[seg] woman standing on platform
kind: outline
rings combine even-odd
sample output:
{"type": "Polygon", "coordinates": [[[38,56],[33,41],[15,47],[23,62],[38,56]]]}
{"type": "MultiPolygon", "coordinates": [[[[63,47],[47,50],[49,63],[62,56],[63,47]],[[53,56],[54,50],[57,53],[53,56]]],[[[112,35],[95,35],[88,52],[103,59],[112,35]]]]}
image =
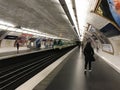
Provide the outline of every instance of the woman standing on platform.
{"type": "Polygon", "coordinates": [[[90,41],[88,41],[84,49],[85,62],[85,66],[83,67],[85,67],[85,71],[87,71],[87,67],[89,64],[89,71],[91,71],[91,62],[95,60],[93,56],[94,55],[94,51],[91,45],[90,41]]]}
{"type": "Polygon", "coordinates": [[[18,40],[16,43],[17,51],[18,54],[19,52],[19,45],[20,47],[19,42],[18,40]]]}

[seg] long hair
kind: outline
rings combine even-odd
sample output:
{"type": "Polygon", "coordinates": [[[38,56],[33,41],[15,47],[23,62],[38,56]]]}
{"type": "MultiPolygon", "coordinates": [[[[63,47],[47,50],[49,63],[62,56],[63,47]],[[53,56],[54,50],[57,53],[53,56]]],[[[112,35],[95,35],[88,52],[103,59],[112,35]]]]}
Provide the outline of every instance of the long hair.
{"type": "Polygon", "coordinates": [[[91,43],[89,42],[88,41],[85,47],[86,48],[91,48],[91,43]]]}

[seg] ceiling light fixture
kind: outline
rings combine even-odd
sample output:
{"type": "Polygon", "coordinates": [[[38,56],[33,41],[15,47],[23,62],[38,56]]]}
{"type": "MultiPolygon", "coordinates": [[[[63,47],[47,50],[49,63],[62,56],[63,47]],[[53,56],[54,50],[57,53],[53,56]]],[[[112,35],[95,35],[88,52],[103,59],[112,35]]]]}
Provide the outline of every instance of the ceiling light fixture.
{"type": "Polygon", "coordinates": [[[47,37],[48,38],[59,39],[70,40],[68,39],[59,37],[49,34],[41,32],[37,30],[25,28],[24,27],[20,28],[18,28],[10,26],[0,24],[0,29],[6,30],[14,32],[24,33],[31,34],[36,36],[47,37]]]}
{"type": "MultiPolygon", "coordinates": [[[[89,4],[88,0],[83,0],[81,3],[81,0],[75,0],[76,8],[77,15],[78,19],[78,21],[80,32],[80,33],[83,37],[84,35],[83,36],[85,28],[82,26],[85,26],[87,24],[86,20],[89,7],[88,9],[89,5],[89,4]]],[[[82,38],[81,41],[83,38],[82,36],[82,38]]]]}
{"type": "Polygon", "coordinates": [[[80,39],[80,34],[78,28],[78,27],[75,16],[74,12],[72,6],[73,8],[72,3],[72,1],[70,0],[65,0],[66,3],[70,14],[73,21],[75,27],[78,35],[80,39]]]}
{"type": "Polygon", "coordinates": [[[0,24],[3,25],[14,27],[15,25],[11,23],[1,20],[0,19],[0,24]]]}

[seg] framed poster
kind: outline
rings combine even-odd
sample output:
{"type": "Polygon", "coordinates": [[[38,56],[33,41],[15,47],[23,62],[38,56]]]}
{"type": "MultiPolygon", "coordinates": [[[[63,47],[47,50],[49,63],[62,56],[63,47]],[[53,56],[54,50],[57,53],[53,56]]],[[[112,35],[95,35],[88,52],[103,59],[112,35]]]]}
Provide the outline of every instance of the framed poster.
{"type": "Polygon", "coordinates": [[[100,0],[99,4],[95,11],[96,13],[108,19],[113,22],[119,27],[120,27],[120,0],[100,0]]]}
{"type": "Polygon", "coordinates": [[[104,34],[97,30],[93,27],[90,29],[90,31],[93,35],[92,36],[93,39],[98,41],[99,40],[101,48],[103,49],[101,50],[110,54],[114,54],[114,50],[112,45],[108,39],[104,34]]]}
{"type": "Polygon", "coordinates": [[[113,46],[112,45],[108,39],[101,33],[99,33],[98,38],[99,41],[101,42],[102,48],[103,51],[109,53],[110,54],[114,54],[113,46]]]}
{"type": "Polygon", "coordinates": [[[111,44],[102,44],[103,49],[102,47],[103,51],[110,53],[113,53],[113,49],[111,44]]]}

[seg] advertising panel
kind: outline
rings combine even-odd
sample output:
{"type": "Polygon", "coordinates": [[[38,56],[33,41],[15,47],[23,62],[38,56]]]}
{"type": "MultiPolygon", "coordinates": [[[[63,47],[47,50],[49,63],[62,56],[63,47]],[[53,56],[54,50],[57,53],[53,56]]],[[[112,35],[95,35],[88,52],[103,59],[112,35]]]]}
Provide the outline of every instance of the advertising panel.
{"type": "Polygon", "coordinates": [[[98,36],[98,40],[101,42],[102,46],[102,50],[110,54],[114,54],[114,51],[112,45],[108,39],[101,33],[99,33],[98,36]]]}
{"type": "Polygon", "coordinates": [[[101,0],[101,1],[98,7],[97,7],[95,12],[100,15],[108,19],[113,22],[119,27],[120,27],[120,0],[101,0]]]}
{"type": "MultiPolygon", "coordinates": [[[[90,31],[93,35],[92,36],[93,39],[97,41],[100,40],[98,41],[102,44],[99,44],[103,47],[101,47],[103,51],[109,53],[110,54],[114,54],[114,50],[112,45],[109,40],[108,40],[104,34],[97,30],[93,27],[90,29],[90,31]]],[[[117,29],[117,31],[118,31],[118,30],[117,29]]],[[[104,32],[105,32],[105,31],[104,30],[104,32]]],[[[108,32],[109,32],[109,31],[108,30],[108,32]]]]}
{"type": "Polygon", "coordinates": [[[103,45],[102,48],[103,46],[103,51],[104,51],[108,52],[113,53],[113,49],[111,44],[101,44],[103,45]]]}
{"type": "Polygon", "coordinates": [[[100,32],[102,32],[106,37],[110,37],[120,35],[120,31],[114,26],[110,23],[108,24],[101,29],[100,28],[100,32]]]}
{"type": "MultiPolygon", "coordinates": [[[[20,46],[27,46],[28,40],[34,35],[22,33],[21,36],[20,36],[15,40],[19,42],[20,46]]],[[[15,43],[16,45],[16,42],[15,43]]]]}

